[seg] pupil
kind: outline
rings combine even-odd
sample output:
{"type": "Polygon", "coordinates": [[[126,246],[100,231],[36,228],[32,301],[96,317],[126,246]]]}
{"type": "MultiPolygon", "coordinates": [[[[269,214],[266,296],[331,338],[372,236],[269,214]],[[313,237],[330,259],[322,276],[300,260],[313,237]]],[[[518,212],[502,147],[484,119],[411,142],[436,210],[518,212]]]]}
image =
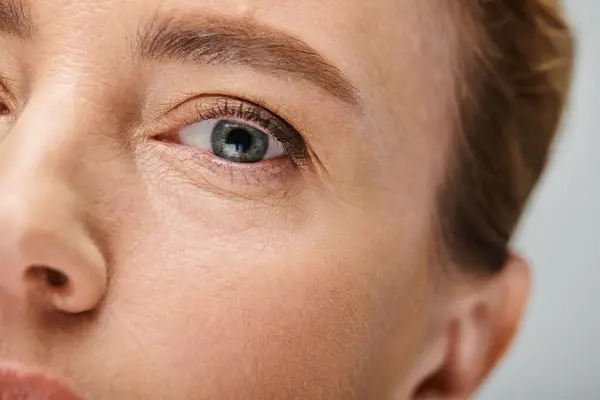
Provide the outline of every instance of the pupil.
{"type": "Polygon", "coordinates": [[[226,140],[227,144],[235,147],[236,152],[241,153],[247,153],[250,149],[252,145],[252,136],[246,130],[242,129],[233,129],[229,134],[226,140]]]}

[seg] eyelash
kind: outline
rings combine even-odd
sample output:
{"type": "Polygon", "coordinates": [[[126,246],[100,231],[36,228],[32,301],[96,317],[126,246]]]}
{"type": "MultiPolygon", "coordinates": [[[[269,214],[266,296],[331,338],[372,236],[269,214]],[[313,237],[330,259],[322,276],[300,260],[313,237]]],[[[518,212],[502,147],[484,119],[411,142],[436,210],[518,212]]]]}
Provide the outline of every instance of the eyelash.
{"type": "MultiPolygon", "coordinates": [[[[10,100],[9,92],[6,86],[5,85],[4,79],[0,79],[0,117],[2,117],[10,115],[12,111],[11,109],[9,100],[10,100]]],[[[0,78],[4,78],[1,75],[0,78]]]]}
{"type": "Polygon", "coordinates": [[[300,133],[288,123],[280,117],[253,103],[247,101],[229,97],[213,97],[208,100],[209,106],[207,106],[206,101],[201,101],[193,104],[192,117],[185,121],[179,129],[174,134],[162,135],[157,136],[159,139],[172,138],[182,127],[206,120],[217,119],[231,119],[250,124],[270,135],[282,145],[286,153],[294,164],[298,167],[306,164],[309,160],[309,153],[305,142],[300,133]]]}
{"type": "MultiPolygon", "coordinates": [[[[9,108],[8,104],[5,103],[1,97],[0,98],[0,116],[6,116],[10,114],[11,112],[10,108],[9,108]]],[[[0,84],[0,94],[2,94],[2,88],[0,84]]]]}

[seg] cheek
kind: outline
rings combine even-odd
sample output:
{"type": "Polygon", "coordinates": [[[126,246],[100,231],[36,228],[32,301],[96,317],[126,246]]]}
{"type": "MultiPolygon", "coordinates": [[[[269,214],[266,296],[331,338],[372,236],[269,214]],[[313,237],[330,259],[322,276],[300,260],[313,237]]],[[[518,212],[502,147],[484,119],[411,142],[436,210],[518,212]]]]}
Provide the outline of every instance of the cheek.
{"type": "Polygon", "coordinates": [[[368,228],[351,221],[342,227],[339,221],[302,221],[295,232],[268,225],[226,234],[214,229],[220,215],[213,215],[202,227],[172,215],[157,222],[122,235],[122,243],[136,243],[142,232],[153,232],[139,247],[122,248],[116,264],[111,295],[107,300],[104,335],[119,335],[117,355],[127,353],[127,370],[148,370],[138,376],[154,376],[189,393],[210,392],[213,398],[230,398],[233,394],[247,393],[248,398],[287,398],[301,392],[312,398],[346,398],[369,389],[388,361],[390,348],[394,351],[394,368],[398,371],[410,362],[411,350],[417,342],[424,324],[426,281],[423,265],[411,254],[395,254],[383,240],[364,240],[368,228]]]}

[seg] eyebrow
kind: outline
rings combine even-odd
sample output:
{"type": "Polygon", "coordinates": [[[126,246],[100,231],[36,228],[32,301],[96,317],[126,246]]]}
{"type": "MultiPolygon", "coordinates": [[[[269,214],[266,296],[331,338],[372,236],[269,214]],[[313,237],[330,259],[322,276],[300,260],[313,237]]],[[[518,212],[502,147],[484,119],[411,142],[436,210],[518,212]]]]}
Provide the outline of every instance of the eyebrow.
{"type": "MultiPolygon", "coordinates": [[[[138,31],[136,47],[145,59],[162,60],[168,59],[201,64],[236,65],[280,77],[293,77],[313,83],[330,94],[347,103],[357,106],[361,104],[358,90],[338,68],[303,41],[280,31],[246,21],[239,21],[222,18],[207,18],[190,23],[184,23],[172,18],[155,18],[148,26],[138,31]]],[[[30,41],[34,36],[34,28],[31,22],[30,12],[24,0],[0,0],[0,32],[30,41]]]]}
{"type": "Polygon", "coordinates": [[[33,35],[33,28],[31,21],[29,10],[23,0],[0,0],[0,32],[23,39],[31,39],[33,35]]]}
{"type": "Polygon", "coordinates": [[[144,58],[161,61],[167,59],[206,65],[238,66],[279,77],[292,77],[312,83],[328,93],[351,105],[360,106],[358,91],[348,78],[335,66],[311,47],[299,39],[277,30],[245,21],[230,20],[223,18],[209,18],[189,24],[173,19],[156,19],[150,24],[138,32],[137,45],[138,50],[144,58]]]}

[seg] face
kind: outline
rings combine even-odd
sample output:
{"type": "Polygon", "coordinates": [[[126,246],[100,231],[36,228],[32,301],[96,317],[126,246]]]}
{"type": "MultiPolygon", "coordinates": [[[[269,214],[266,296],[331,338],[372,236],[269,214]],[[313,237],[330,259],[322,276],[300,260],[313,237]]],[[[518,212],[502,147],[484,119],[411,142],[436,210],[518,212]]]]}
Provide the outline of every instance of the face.
{"type": "Polygon", "coordinates": [[[450,14],[433,1],[108,0],[34,0],[11,12],[0,12],[0,227],[0,273],[0,359],[46,370],[66,381],[86,399],[374,399],[410,397],[418,365],[438,324],[444,298],[431,257],[436,193],[442,176],[452,117],[454,44],[450,14]]]}

